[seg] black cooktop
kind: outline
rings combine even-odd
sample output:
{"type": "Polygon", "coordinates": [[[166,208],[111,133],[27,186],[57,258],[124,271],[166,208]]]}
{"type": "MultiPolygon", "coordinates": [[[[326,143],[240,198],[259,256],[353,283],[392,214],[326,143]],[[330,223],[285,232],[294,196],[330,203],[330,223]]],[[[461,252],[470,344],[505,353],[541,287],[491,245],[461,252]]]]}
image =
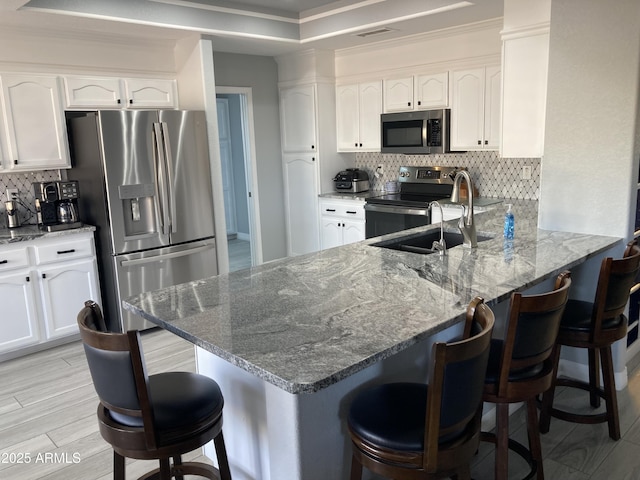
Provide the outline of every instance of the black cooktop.
{"type": "Polygon", "coordinates": [[[401,193],[392,193],[374,197],[369,197],[366,201],[373,204],[409,206],[428,206],[429,202],[451,198],[440,193],[434,194],[401,193]]]}

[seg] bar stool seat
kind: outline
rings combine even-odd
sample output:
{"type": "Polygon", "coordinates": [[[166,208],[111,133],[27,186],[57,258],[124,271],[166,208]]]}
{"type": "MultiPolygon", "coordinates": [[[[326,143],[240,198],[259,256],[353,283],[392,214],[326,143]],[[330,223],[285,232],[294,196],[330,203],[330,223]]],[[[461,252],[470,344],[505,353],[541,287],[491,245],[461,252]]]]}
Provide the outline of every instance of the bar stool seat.
{"type": "Polygon", "coordinates": [[[628,320],[624,313],[630,294],[630,289],[635,282],[640,268],[640,249],[635,240],[628,244],[622,259],[613,260],[610,256],[602,260],[594,302],[570,299],[566,306],[553,355],[554,366],[553,383],[550,389],[543,394],[540,406],[540,430],[543,434],[549,431],[551,417],[571,422],[585,424],[608,423],[609,436],[614,440],[620,439],[619,418],[612,352],[611,347],[613,343],[626,337],[628,320]],[[579,414],[552,407],[556,386],[562,386],[576,388],[589,392],[591,407],[596,408],[600,407],[601,399],[605,400],[606,408],[604,413],[579,414]],[[589,382],[571,378],[558,377],[559,358],[562,346],[588,349],[589,382]],[[600,387],[600,364],[602,368],[603,387],[600,387]]]}

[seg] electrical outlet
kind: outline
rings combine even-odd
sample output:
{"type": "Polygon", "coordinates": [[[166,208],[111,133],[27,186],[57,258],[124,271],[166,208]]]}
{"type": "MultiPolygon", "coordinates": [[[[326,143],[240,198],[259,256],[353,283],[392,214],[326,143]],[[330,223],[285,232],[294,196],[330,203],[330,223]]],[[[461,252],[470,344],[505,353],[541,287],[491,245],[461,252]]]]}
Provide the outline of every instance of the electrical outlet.
{"type": "Polygon", "coordinates": [[[532,167],[530,166],[523,166],[522,169],[521,179],[526,180],[530,180],[532,175],[532,167]]]}
{"type": "Polygon", "coordinates": [[[18,200],[19,196],[19,192],[17,188],[8,188],[6,189],[7,201],[15,200],[18,200]]]}
{"type": "Polygon", "coordinates": [[[384,175],[384,166],[381,164],[379,164],[376,169],[375,172],[376,179],[377,178],[379,178],[384,175]]]}

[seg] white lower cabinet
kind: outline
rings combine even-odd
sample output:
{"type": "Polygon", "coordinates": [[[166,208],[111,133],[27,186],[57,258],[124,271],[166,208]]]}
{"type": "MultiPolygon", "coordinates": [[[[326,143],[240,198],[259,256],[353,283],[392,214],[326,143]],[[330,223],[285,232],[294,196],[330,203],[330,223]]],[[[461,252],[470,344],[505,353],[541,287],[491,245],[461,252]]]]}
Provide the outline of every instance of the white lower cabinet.
{"type": "Polygon", "coordinates": [[[19,350],[24,347],[42,344],[74,335],[78,332],[76,317],[85,300],[91,299],[101,302],[93,237],[91,231],[52,238],[21,242],[20,247],[0,246],[0,303],[3,309],[0,333],[0,355],[19,350]]]}
{"type": "MultiPolygon", "coordinates": [[[[0,304],[2,308],[0,335],[0,352],[10,351],[38,343],[40,339],[37,318],[36,299],[30,277],[31,271],[24,269],[19,270],[0,275],[0,304]]],[[[0,252],[0,261],[4,258],[0,252]]]]}
{"type": "Polygon", "coordinates": [[[357,242],[365,239],[365,225],[364,200],[348,200],[320,199],[321,221],[321,248],[326,249],[357,242]]]}

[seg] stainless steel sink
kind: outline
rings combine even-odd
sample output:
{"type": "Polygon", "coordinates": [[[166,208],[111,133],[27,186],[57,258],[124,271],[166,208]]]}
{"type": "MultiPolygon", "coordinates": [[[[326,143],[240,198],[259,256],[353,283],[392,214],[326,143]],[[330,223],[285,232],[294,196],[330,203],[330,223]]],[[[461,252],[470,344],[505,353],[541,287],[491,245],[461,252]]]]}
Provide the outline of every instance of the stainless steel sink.
{"type": "MultiPolygon", "coordinates": [[[[373,246],[416,253],[425,254],[429,254],[437,252],[433,247],[433,243],[440,240],[440,229],[436,230],[383,241],[371,245],[373,246]]],[[[462,245],[463,241],[462,233],[450,231],[444,231],[444,239],[447,249],[457,246],[462,245]]],[[[477,235],[477,242],[489,240],[494,237],[483,235],[477,235]]]]}

